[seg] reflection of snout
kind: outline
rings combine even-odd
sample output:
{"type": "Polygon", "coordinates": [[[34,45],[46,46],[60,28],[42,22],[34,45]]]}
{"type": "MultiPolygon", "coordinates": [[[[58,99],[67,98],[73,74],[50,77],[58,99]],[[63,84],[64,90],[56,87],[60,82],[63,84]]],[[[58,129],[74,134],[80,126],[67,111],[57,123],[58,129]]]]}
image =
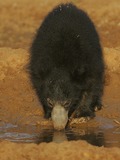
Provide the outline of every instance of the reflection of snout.
{"type": "Polygon", "coordinates": [[[68,141],[67,138],[67,137],[64,131],[54,131],[53,138],[53,142],[60,143],[64,141],[68,141]]]}
{"type": "Polygon", "coordinates": [[[64,107],[58,104],[56,104],[53,108],[51,115],[54,127],[56,130],[60,130],[64,129],[67,123],[68,119],[68,111],[66,111],[64,107]]]}

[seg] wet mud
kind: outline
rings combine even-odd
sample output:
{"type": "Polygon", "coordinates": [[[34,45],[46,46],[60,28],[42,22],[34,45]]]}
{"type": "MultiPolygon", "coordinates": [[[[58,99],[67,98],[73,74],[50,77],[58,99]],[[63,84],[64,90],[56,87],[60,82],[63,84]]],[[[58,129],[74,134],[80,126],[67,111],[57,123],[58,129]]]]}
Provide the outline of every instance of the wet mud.
{"type": "MultiPolygon", "coordinates": [[[[73,127],[65,129],[64,131],[55,131],[54,129],[50,128],[49,129],[44,127],[28,125],[23,126],[19,126],[10,124],[4,124],[4,125],[0,127],[0,140],[7,140],[12,142],[21,143],[34,143],[39,144],[43,142],[47,142],[48,143],[50,142],[61,143],[65,141],[71,141],[76,140],[74,141],[80,140],[84,140],[93,145],[96,146],[103,147],[101,146],[108,147],[120,147],[120,127],[114,127],[113,125],[107,124],[103,126],[99,127],[81,127],[73,128],[73,127]]],[[[104,121],[107,121],[103,119],[101,119],[104,121]]]]}

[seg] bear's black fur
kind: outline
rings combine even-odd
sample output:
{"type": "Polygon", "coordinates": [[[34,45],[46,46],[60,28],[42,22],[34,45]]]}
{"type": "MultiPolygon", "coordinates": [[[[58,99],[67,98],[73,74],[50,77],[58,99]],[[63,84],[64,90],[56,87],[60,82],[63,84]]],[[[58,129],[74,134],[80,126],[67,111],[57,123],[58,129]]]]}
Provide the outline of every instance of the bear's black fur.
{"type": "Polygon", "coordinates": [[[52,108],[47,100],[50,99],[52,103],[57,102],[67,102],[67,107],[65,106],[68,111],[68,118],[75,110],[75,117],[88,117],[86,116],[94,117],[94,112],[96,108],[101,110],[101,97],[103,93],[104,71],[104,65],[101,47],[98,35],[96,31],[95,27],[93,23],[85,12],[73,5],[74,4],[68,3],[70,4],[62,4],[58,6],[50,12],[43,22],[38,31],[31,47],[31,55],[29,67],[32,82],[38,96],[43,106],[46,118],[49,118],[51,115],[52,108]]]}

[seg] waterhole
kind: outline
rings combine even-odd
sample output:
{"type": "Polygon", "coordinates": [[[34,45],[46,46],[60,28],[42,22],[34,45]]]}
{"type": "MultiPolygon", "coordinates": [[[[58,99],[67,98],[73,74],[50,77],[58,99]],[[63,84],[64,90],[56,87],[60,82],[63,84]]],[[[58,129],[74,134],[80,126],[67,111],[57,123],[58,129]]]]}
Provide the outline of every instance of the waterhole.
{"type": "Polygon", "coordinates": [[[110,125],[107,124],[103,126],[95,128],[91,127],[86,127],[72,128],[68,128],[63,131],[56,131],[52,129],[41,128],[41,127],[29,125],[21,126],[14,125],[9,123],[5,123],[0,126],[0,140],[8,140],[13,142],[22,143],[34,143],[38,144],[42,142],[54,142],[59,143],[65,141],[80,140],[84,140],[91,144],[96,146],[113,147],[120,147],[120,127],[114,127],[112,124],[110,125]]]}

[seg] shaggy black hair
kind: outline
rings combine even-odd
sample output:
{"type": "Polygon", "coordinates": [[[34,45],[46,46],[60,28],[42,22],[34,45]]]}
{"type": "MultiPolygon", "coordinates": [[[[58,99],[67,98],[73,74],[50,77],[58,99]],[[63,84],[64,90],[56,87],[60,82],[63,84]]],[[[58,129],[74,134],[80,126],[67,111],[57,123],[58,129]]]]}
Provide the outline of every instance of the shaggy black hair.
{"type": "Polygon", "coordinates": [[[100,42],[99,37],[96,31],[95,27],[93,23],[86,13],[69,2],[68,4],[62,4],[53,9],[46,17],[38,30],[30,50],[31,54],[29,68],[30,70],[31,80],[38,96],[43,106],[45,113],[45,117],[48,118],[51,116],[51,109],[47,102],[47,98],[57,101],[71,100],[70,106],[66,108],[69,110],[69,118],[76,109],[75,117],[87,116],[94,117],[94,112],[96,108],[101,110],[101,97],[103,93],[104,77],[104,64],[100,42]]]}

